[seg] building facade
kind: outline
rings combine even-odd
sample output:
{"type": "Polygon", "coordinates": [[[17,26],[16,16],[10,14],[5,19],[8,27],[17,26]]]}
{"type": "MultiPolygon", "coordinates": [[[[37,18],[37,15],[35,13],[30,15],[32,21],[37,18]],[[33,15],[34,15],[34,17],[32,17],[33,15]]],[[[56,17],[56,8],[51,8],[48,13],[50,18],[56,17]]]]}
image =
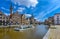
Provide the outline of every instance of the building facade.
{"type": "Polygon", "coordinates": [[[56,14],[54,16],[54,24],[60,25],[60,13],[56,14]]]}
{"type": "Polygon", "coordinates": [[[48,20],[47,18],[44,22],[44,24],[46,24],[47,25],[49,21],[48,20]]]}
{"type": "Polygon", "coordinates": [[[11,3],[10,8],[10,13],[9,20],[9,24],[14,25],[19,24],[17,25],[22,25],[26,24],[26,21],[25,23],[26,19],[24,14],[20,14],[17,10],[14,14],[13,12],[13,8],[11,3]]]}
{"type": "Polygon", "coordinates": [[[4,12],[0,11],[0,25],[7,25],[8,23],[8,17],[4,14],[2,13],[4,12]]]}
{"type": "Polygon", "coordinates": [[[11,18],[9,18],[9,23],[12,25],[20,24],[21,20],[21,17],[18,13],[18,12],[14,13],[13,13],[11,18]]]}
{"type": "Polygon", "coordinates": [[[0,11],[0,25],[24,25],[33,24],[34,22],[34,17],[33,14],[30,18],[26,18],[25,15],[26,14],[20,14],[17,10],[14,14],[12,5],[11,3],[10,8],[10,14],[11,15],[7,16],[4,14],[2,14],[4,13],[0,11]]]}
{"type": "Polygon", "coordinates": [[[49,17],[48,20],[49,24],[54,24],[54,17],[52,16],[53,17],[49,17]]]}

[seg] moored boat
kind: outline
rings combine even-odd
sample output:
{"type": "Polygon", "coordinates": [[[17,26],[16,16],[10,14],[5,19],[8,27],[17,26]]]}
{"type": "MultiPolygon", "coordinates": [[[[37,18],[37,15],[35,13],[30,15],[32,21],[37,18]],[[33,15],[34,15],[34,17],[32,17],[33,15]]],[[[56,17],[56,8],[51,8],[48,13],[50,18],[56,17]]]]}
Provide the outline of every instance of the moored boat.
{"type": "Polygon", "coordinates": [[[35,27],[32,25],[21,25],[20,27],[16,28],[13,29],[16,31],[21,31],[29,29],[33,29],[35,27]]]}

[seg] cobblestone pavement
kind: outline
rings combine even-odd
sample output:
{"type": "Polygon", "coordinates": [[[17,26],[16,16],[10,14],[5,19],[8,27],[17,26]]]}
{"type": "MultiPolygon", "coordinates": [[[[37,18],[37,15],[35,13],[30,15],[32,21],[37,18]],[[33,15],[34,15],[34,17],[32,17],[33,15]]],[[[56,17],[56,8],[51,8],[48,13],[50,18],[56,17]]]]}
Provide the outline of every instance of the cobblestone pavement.
{"type": "Polygon", "coordinates": [[[50,29],[48,31],[44,37],[43,39],[60,39],[60,25],[51,25],[50,29]]]}
{"type": "Polygon", "coordinates": [[[56,26],[52,25],[51,27],[55,27],[55,29],[51,28],[50,30],[49,39],[60,39],[60,25],[54,25],[56,26]]]}

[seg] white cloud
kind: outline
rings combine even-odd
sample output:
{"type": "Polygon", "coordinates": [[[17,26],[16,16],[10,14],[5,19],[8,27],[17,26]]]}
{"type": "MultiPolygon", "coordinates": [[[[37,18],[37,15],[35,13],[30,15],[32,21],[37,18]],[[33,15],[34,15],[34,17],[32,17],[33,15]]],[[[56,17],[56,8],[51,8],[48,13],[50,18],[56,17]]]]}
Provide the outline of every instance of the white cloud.
{"type": "Polygon", "coordinates": [[[46,12],[41,12],[37,18],[38,19],[41,21],[43,21],[48,18],[46,17],[45,16],[49,14],[53,11],[59,8],[60,6],[54,6],[54,9],[53,7],[49,8],[46,12]],[[44,19],[44,17],[45,17],[45,18],[44,19]]]}
{"type": "Polygon", "coordinates": [[[45,9],[44,11],[40,12],[37,18],[39,19],[40,17],[40,19],[44,18],[47,14],[49,14],[53,11],[59,8],[60,7],[59,3],[60,4],[59,2],[58,4],[55,0],[55,4],[52,4],[48,7],[50,8],[45,9]]]}
{"type": "Polygon", "coordinates": [[[54,4],[56,4],[49,9],[47,11],[42,17],[42,18],[48,14],[49,14],[60,7],[60,3],[59,0],[53,0],[55,1],[54,4]]]}
{"type": "Polygon", "coordinates": [[[10,10],[5,8],[6,7],[1,7],[1,9],[8,11],[10,10]]]}
{"type": "Polygon", "coordinates": [[[37,17],[33,18],[36,19],[37,19],[37,17]]]}
{"type": "Polygon", "coordinates": [[[4,14],[8,16],[9,15],[11,14],[9,14],[4,12],[4,14]]]}
{"type": "Polygon", "coordinates": [[[19,7],[17,11],[19,12],[23,12],[25,9],[26,8],[19,7]]]}
{"type": "Polygon", "coordinates": [[[51,13],[53,11],[59,8],[60,6],[57,6],[55,7],[49,11],[45,12],[47,13],[42,16],[42,17],[46,16],[46,15],[51,13]]]}
{"type": "Polygon", "coordinates": [[[38,17],[37,18],[39,19],[44,17],[44,14],[47,14],[48,11],[51,11],[52,8],[56,6],[55,5],[51,5],[48,9],[46,9],[39,13],[38,17]]]}
{"type": "Polygon", "coordinates": [[[16,3],[14,4],[18,3],[19,5],[23,5],[29,8],[29,7],[33,6],[31,7],[35,7],[38,3],[38,1],[36,0],[12,0],[12,2],[16,3]]]}
{"type": "Polygon", "coordinates": [[[14,10],[16,7],[17,6],[14,6],[14,10]]]}
{"type": "Polygon", "coordinates": [[[31,17],[31,14],[25,14],[26,17],[31,17]]]}
{"type": "Polygon", "coordinates": [[[3,8],[2,6],[1,8],[5,10],[4,6],[3,8]]]}

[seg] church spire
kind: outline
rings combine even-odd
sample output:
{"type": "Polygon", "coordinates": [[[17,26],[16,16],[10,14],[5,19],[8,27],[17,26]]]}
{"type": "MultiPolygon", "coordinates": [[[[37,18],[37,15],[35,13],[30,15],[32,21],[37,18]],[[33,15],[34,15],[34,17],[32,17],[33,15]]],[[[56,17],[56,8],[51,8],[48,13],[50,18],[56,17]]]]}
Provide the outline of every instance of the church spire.
{"type": "Polygon", "coordinates": [[[11,0],[10,1],[10,18],[12,18],[13,10],[12,4],[11,0]]]}
{"type": "Polygon", "coordinates": [[[12,2],[10,0],[10,14],[14,13],[13,12],[12,2]]]}

